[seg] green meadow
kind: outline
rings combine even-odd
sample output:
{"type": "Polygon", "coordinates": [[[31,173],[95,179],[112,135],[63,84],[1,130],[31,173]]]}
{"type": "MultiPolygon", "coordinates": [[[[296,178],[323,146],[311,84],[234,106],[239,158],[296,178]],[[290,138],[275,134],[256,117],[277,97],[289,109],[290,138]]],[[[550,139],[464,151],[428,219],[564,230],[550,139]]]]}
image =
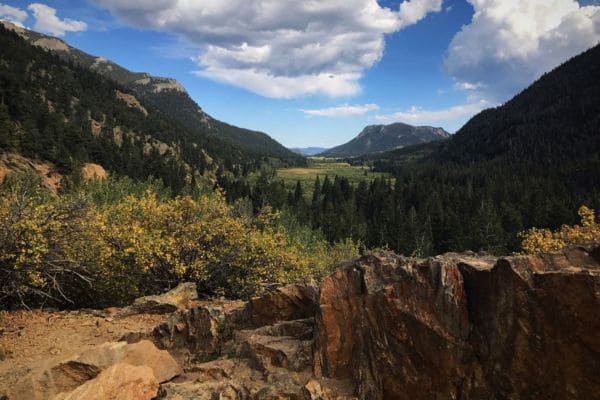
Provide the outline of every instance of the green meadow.
{"type": "Polygon", "coordinates": [[[282,168],[277,170],[277,177],[283,180],[287,189],[293,190],[299,180],[307,193],[311,193],[316,177],[319,176],[321,180],[328,176],[333,179],[336,175],[346,177],[352,185],[356,185],[362,180],[371,181],[378,177],[387,177],[389,174],[374,172],[367,166],[353,166],[345,162],[333,159],[319,158],[310,158],[310,163],[308,167],[302,168],[282,168]]]}

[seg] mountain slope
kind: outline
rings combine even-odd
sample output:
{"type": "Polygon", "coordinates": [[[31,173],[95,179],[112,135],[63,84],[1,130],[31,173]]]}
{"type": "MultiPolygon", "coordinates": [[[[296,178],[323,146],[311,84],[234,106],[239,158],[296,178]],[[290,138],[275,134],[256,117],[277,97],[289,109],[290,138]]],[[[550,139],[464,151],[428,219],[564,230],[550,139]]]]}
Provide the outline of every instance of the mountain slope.
{"type": "Polygon", "coordinates": [[[150,176],[161,179],[176,192],[193,180],[211,177],[217,169],[251,169],[261,158],[245,152],[213,135],[201,135],[162,113],[146,100],[136,98],[134,94],[114,81],[26,42],[17,34],[0,26],[0,152],[4,154],[19,154],[30,159],[51,163],[58,174],[71,175],[74,180],[81,165],[88,162],[99,164],[110,171],[137,179],[144,179],[150,176]]]}
{"type": "Polygon", "coordinates": [[[264,133],[236,127],[217,120],[208,115],[194,102],[181,84],[174,79],[170,78],[155,77],[143,72],[132,72],[112,62],[101,57],[96,57],[74,48],[59,39],[17,27],[7,22],[1,22],[4,26],[16,32],[29,43],[54,53],[64,59],[75,63],[113,80],[126,88],[139,98],[145,100],[151,104],[158,110],[200,135],[211,135],[237,147],[242,151],[252,153],[257,156],[274,157],[293,164],[298,163],[303,164],[303,159],[280,144],[264,133]]]}
{"type": "MultiPolygon", "coordinates": [[[[563,225],[584,224],[582,217],[590,214],[581,205],[600,211],[600,46],[596,46],[548,73],[504,105],[478,114],[457,133],[447,140],[412,146],[390,152],[371,154],[351,159],[351,163],[365,163],[376,172],[392,173],[394,179],[383,179],[359,185],[354,192],[343,192],[330,182],[322,184],[318,193],[326,193],[311,200],[308,213],[298,206],[298,215],[308,215],[310,226],[318,226],[333,243],[350,235],[368,248],[387,247],[403,254],[435,255],[448,251],[480,250],[497,254],[521,250],[522,232],[534,227],[556,230],[563,225]]],[[[549,242],[538,232],[533,235],[542,243],[549,242]]]]}
{"type": "Polygon", "coordinates": [[[388,125],[375,125],[367,126],[357,137],[346,143],[328,150],[319,155],[330,157],[348,157],[359,156],[365,154],[383,152],[418,144],[445,139],[450,136],[446,131],[441,128],[435,128],[426,126],[416,127],[402,123],[396,123],[388,125]]]}
{"type": "Polygon", "coordinates": [[[532,161],[545,164],[553,164],[580,159],[588,155],[598,155],[600,151],[600,44],[566,62],[541,78],[501,107],[485,110],[474,117],[451,138],[435,155],[436,160],[449,160],[465,164],[485,160],[504,159],[512,161],[532,161]]]}

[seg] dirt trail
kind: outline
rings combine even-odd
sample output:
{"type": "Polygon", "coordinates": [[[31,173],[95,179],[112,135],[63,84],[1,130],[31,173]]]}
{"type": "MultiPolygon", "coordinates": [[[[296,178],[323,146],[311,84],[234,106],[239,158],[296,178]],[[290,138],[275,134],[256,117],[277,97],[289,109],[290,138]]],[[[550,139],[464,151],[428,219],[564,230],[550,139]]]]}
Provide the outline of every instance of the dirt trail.
{"type": "Polygon", "coordinates": [[[79,353],[106,342],[119,340],[125,333],[147,331],[153,328],[168,316],[162,315],[150,315],[146,314],[134,315],[120,319],[114,318],[115,308],[101,311],[83,310],[54,312],[40,311],[22,311],[12,312],[0,311],[0,393],[10,387],[33,367],[43,362],[58,358],[64,358],[79,353]]]}

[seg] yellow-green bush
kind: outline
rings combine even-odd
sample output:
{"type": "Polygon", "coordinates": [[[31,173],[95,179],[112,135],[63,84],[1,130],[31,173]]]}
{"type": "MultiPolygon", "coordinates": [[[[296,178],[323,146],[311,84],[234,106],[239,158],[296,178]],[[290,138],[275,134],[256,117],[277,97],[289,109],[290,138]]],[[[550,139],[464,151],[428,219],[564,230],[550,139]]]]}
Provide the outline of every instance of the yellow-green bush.
{"type": "Polygon", "coordinates": [[[159,198],[152,189],[141,195],[122,196],[116,201],[97,206],[82,193],[58,198],[31,191],[18,184],[0,193],[0,308],[24,304],[38,305],[49,300],[54,304],[66,299],[76,306],[102,306],[123,304],[138,296],[162,292],[182,281],[196,281],[202,294],[246,298],[260,292],[266,283],[290,283],[309,276],[322,276],[340,262],[359,253],[356,245],[350,241],[332,246],[321,240],[312,240],[309,249],[296,241],[276,221],[278,215],[267,208],[255,219],[234,212],[221,193],[193,197],[159,198]]]}
{"type": "Polygon", "coordinates": [[[94,253],[99,244],[93,234],[94,212],[86,200],[74,198],[67,201],[51,197],[26,180],[15,182],[5,190],[0,198],[0,306],[15,305],[26,305],[35,297],[37,304],[52,303],[71,298],[67,293],[73,292],[75,287],[82,289],[90,283],[91,274],[89,268],[94,261],[94,253]]]}
{"type": "Polygon", "coordinates": [[[190,196],[159,202],[151,191],[140,197],[129,196],[125,200],[110,207],[98,215],[99,234],[105,243],[101,256],[100,282],[112,282],[104,289],[119,298],[163,290],[183,280],[197,281],[202,291],[234,297],[247,297],[259,291],[264,281],[287,282],[309,271],[299,272],[301,256],[295,248],[286,246],[285,233],[266,228],[260,230],[254,227],[249,219],[233,216],[222,195],[216,194],[193,200],[190,196]]]}
{"type": "Polygon", "coordinates": [[[581,224],[573,226],[563,225],[560,230],[553,232],[547,229],[532,228],[526,231],[521,234],[522,239],[521,246],[524,252],[531,254],[556,251],[570,245],[587,244],[600,242],[600,225],[596,223],[594,210],[582,205],[578,212],[581,219],[581,224]]]}

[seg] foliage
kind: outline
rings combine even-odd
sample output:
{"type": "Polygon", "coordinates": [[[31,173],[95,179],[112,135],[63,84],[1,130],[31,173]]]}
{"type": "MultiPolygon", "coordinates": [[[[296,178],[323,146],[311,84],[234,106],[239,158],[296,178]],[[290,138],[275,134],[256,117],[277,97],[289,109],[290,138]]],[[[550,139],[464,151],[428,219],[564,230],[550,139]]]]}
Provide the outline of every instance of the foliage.
{"type": "Polygon", "coordinates": [[[0,196],[0,307],[69,303],[74,306],[103,306],[123,304],[138,296],[160,293],[173,287],[182,281],[196,281],[201,293],[207,296],[222,295],[234,298],[247,298],[261,292],[266,283],[290,283],[309,276],[321,277],[343,259],[357,254],[357,247],[350,241],[331,246],[320,237],[305,242],[278,222],[281,216],[266,206],[256,217],[241,214],[227,204],[221,192],[174,197],[159,196],[155,190],[162,188],[150,180],[141,194],[141,184],[132,186],[133,194],[125,192],[127,177],[105,186],[92,182],[60,197],[53,197],[28,180],[15,180],[1,186],[0,196]],[[108,196],[114,189],[121,195],[108,196]]]}
{"type": "Polygon", "coordinates": [[[347,160],[352,166],[370,165],[375,172],[385,173],[382,177],[355,183],[342,172],[314,177],[314,171],[298,169],[292,171],[309,171],[312,175],[310,181],[299,176],[295,185],[288,181],[283,191],[275,181],[259,180],[254,182],[218,181],[232,199],[239,193],[253,201],[257,199],[294,214],[301,223],[318,230],[332,243],[349,237],[369,248],[386,247],[407,255],[432,255],[448,251],[481,250],[497,254],[520,249],[518,233],[530,227],[543,226],[557,230],[561,223],[574,224],[578,220],[575,211],[582,203],[594,209],[600,209],[600,82],[600,44],[557,68],[503,106],[480,113],[448,140],[347,160]]]}
{"type": "MultiPolygon", "coordinates": [[[[240,129],[211,119],[210,129],[207,124],[190,122],[185,116],[194,115],[200,119],[197,106],[186,94],[175,92],[170,96],[163,94],[160,101],[151,94],[139,99],[147,114],[129,106],[117,97],[116,92],[131,94],[127,88],[69,60],[66,54],[61,58],[36,46],[30,45],[15,33],[0,26],[0,152],[16,152],[27,157],[52,162],[60,173],[76,175],[80,166],[86,162],[96,163],[113,173],[128,176],[136,180],[160,179],[178,195],[188,185],[211,175],[218,169],[239,175],[249,173],[264,164],[291,165],[304,165],[305,159],[291,152],[264,134],[240,129]],[[179,114],[175,105],[168,103],[169,99],[190,106],[179,114]],[[259,143],[242,143],[242,136],[246,133],[248,142],[255,138],[259,143]],[[223,138],[239,135],[238,141],[229,141],[223,138]]],[[[72,56],[82,54],[73,49],[72,56]]]]}
{"type": "Polygon", "coordinates": [[[347,178],[350,183],[355,186],[362,180],[369,182],[379,177],[387,177],[388,173],[374,172],[368,166],[362,165],[352,165],[346,162],[320,158],[310,158],[308,167],[304,168],[297,167],[295,168],[283,168],[277,170],[277,177],[283,180],[287,190],[294,190],[298,181],[306,189],[305,193],[308,197],[312,196],[312,190],[314,181],[318,175],[322,179],[326,176],[334,177],[338,176],[347,178]]]}
{"type": "Polygon", "coordinates": [[[580,206],[578,213],[581,219],[581,224],[572,226],[564,225],[558,230],[554,232],[548,229],[531,228],[521,234],[522,240],[521,247],[526,253],[533,254],[556,251],[570,245],[577,245],[595,243],[600,242],[600,224],[596,223],[594,210],[584,206],[580,206]]]}
{"type": "Polygon", "coordinates": [[[72,302],[69,296],[73,286],[84,287],[91,281],[90,267],[98,242],[94,237],[94,215],[89,204],[84,199],[74,198],[67,200],[51,198],[34,184],[31,176],[26,179],[8,182],[0,198],[0,305],[28,304],[34,297],[39,304],[58,302],[64,300],[72,302]]]}

